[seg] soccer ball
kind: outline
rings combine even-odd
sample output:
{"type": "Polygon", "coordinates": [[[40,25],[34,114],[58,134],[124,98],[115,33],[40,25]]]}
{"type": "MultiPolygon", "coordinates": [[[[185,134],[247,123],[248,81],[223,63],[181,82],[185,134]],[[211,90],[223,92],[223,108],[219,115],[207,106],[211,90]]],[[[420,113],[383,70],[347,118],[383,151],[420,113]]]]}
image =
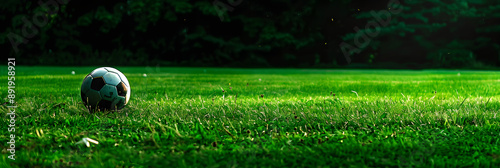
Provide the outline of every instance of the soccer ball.
{"type": "Polygon", "coordinates": [[[126,77],[121,72],[114,68],[108,67],[102,67],[96,69],[90,73],[85,77],[81,86],[81,97],[84,104],[90,111],[94,111],[98,110],[102,111],[107,110],[118,110],[123,108],[129,102],[131,90],[130,89],[130,85],[126,77]]]}

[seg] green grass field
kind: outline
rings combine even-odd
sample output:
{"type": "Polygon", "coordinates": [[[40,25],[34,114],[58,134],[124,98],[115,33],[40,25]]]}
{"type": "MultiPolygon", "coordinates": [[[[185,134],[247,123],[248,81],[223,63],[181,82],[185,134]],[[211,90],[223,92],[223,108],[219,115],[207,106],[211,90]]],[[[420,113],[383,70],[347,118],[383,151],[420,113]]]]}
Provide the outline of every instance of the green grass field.
{"type": "MultiPolygon", "coordinates": [[[[0,134],[2,153],[0,161],[0,167],[163,167],[247,167],[491,167],[500,167],[500,113],[500,73],[492,71],[461,71],[347,70],[254,69],[116,67],[128,77],[132,92],[131,100],[125,109],[117,112],[105,112],[90,114],[85,108],[80,98],[80,86],[84,77],[96,67],[16,67],[16,98],[17,102],[16,135],[16,161],[8,160],[8,144],[9,138],[6,100],[7,80],[5,76],[0,80],[2,120],[0,134]],[[89,147],[75,143],[86,137],[99,141],[98,145],[93,144],[89,147]],[[70,73],[74,70],[76,75],[70,73]]],[[[6,74],[8,69],[3,65],[1,73],[6,74]]]]}

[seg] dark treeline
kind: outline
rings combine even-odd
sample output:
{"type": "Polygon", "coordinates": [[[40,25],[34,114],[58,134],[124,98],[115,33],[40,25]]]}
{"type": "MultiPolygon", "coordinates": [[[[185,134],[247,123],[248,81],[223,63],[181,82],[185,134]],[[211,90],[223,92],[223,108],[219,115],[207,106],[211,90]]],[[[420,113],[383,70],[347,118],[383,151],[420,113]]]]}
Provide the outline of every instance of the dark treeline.
{"type": "Polygon", "coordinates": [[[132,65],[259,67],[310,67],[315,68],[330,67],[431,68],[474,68],[495,67],[500,65],[500,2],[496,0],[378,0],[369,2],[358,0],[318,0],[298,1],[276,0],[264,1],[236,0],[145,0],[107,1],[45,0],[37,1],[4,0],[0,5],[1,10],[0,19],[4,26],[0,31],[0,43],[4,55],[15,56],[21,65],[132,65]],[[347,62],[346,53],[351,61],[347,62]],[[343,42],[347,45],[339,46],[343,42]]]}

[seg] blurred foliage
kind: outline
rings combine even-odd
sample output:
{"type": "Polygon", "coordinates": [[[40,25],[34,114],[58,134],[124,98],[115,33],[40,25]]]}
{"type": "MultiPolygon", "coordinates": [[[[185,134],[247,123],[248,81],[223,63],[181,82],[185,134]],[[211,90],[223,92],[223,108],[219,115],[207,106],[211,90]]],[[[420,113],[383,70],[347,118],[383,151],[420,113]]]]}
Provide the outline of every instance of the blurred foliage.
{"type": "MultiPolygon", "coordinates": [[[[365,26],[370,21],[377,21],[371,12],[390,11],[386,1],[369,3],[358,0],[315,0],[299,2],[280,0],[258,2],[245,0],[235,1],[220,0],[214,1],[172,0],[129,0],[116,2],[51,0],[45,2],[49,8],[32,1],[5,0],[0,6],[0,19],[5,26],[0,31],[0,43],[7,55],[20,57],[19,61],[23,64],[34,65],[155,65],[188,66],[277,67],[333,67],[346,64],[346,60],[338,44],[345,42],[353,45],[358,33],[371,33],[365,26]],[[11,41],[17,42],[17,53],[12,45],[11,41]],[[359,26],[359,31],[352,30],[359,26]]],[[[473,1],[469,0],[449,0],[445,1],[431,0],[407,0],[402,2],[402,12],[392,15],[387,25],[378,27],[379,33],[370,39],[369,43],[359,48],[361,52],[352,56],[353,63],[366,63],[372,65],[385,62],[407,63],[430,67],[468,67],[473,62],[482,62],[495,66],[500,63],[499,33],[500,3],[492,0],[473,1]]]]}
{"type": "MultiPolygon", "coordinates": [[[[479,68],[486,65],[493,66],[500,65],[499,59],[500,57],[498,36],[500,38],[500,2],[492,0],[449,0],[445,1],[435,0],[405,0],[399,7],[402,12],[392,12],[390,8],[396,6],[388,5],[385,11],[391,11],[390,19],[390,24],[386,26],[381,26],[379,34],[371,39],[368,45],[358,48],[363,51],[359,56],[363,58],[373,53],[380,55],[376,60],[382,62],[404,58],[408,61],[412,61],[422,63],[429,63],[431,67],[455,68],[460,67],[479,68]],[[390,43],[395,40],[398,44],[390,43]]],[[[370,12],[362,12],[355,16],[358,20],[374,21],[380,24],[373,16],[370,12]]],[[[345,41],[353,41],[356,37],[357,32],[352,32],[342,36],[345,41]]],[[[364,27],[359,32],[365,33],[371,30],[364,27]]],[[[385,16],[382,19],[387,20],[385,16]]]]}

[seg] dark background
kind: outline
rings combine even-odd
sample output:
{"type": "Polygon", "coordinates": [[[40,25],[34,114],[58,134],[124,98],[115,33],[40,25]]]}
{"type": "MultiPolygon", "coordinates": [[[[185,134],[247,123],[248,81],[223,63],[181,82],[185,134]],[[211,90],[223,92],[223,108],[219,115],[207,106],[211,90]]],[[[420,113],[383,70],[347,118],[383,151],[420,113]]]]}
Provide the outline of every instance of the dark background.
{"type": "Polygon", "coordinates": [[[122,66],[180,66],[263,67],[328,68],[450,68],[495,69],[500,65],[500,1],[493,0],[400,0],[401,6],[391,6],[403,10],[397,14],[392,14],[388,25],[380,27],[378,35],[369,38],[370,42],[359,48],[360,52],[350,55],[351,62],[348,62],[339,44],[343,42],[356,47],[354,40],[370,21],[377,21],[370,12],[390,12],[389,0],[309,0],[305,1],[273,0],[266,1],[236,0],[197,0],[141,0],[113,1],[41,0],[42,4],[58,4],[45,6],[37,3],[40,1],[4,0],[0,5],[0,20],[3,25],[0,29],[0,41],[2,54],[15,58],[20,65],[42,65],[79,66],[91,65],[122,66]],[[354,27],[359,27],[360,31],[356,32],[354,27]]]}

